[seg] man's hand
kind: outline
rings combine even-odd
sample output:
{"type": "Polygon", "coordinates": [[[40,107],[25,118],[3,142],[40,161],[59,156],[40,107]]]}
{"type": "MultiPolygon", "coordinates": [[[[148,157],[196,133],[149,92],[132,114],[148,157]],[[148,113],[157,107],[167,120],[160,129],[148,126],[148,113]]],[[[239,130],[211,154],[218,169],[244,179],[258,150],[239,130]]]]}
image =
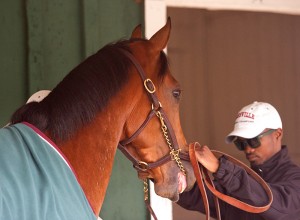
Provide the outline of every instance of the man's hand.
{"type": "Polygon", "coordinates": [[[196,157],[199,163],[201,163],[206,169],[212,173],[214,173],[218,170],[219,166],[219,161],[217,157],[215,157],[215,156],[206,145],[202,146],[198,143],[194,143],[197,145],[195,147],[196,157]]]}

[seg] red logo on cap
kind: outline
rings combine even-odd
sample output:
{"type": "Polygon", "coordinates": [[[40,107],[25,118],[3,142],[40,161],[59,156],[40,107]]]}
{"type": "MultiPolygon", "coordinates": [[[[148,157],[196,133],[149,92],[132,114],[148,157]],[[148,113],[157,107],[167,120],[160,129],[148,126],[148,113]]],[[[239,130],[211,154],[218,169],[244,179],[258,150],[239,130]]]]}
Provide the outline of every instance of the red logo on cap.
{"type": "Polygon", "coordinates": [[[250,118],[254,120],[255,115],[249,112],[240,112],[239,114],[238,112],[237,118],[242,117],[250,118]]]}

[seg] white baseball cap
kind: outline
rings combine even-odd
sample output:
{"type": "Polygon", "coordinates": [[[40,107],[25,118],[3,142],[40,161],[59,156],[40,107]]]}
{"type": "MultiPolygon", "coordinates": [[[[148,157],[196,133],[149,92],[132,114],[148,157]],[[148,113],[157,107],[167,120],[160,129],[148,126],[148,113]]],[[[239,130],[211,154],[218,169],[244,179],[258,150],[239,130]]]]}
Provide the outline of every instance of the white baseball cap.
{"type": "Polygon", "coordinates": [[[271,129],[275,129],[282,128],[282,122],[279,114],[275,108],[271,104],[263,102],[258,102],[256,101],[251,104],[244,107],[240,110],[235,121],[234,129],[231,133],[227,135],[226,140],[225,138],[226,143],[231,143],[236,136],[248,139],[258,136],[261,133],[267,128],[271,129]]]}

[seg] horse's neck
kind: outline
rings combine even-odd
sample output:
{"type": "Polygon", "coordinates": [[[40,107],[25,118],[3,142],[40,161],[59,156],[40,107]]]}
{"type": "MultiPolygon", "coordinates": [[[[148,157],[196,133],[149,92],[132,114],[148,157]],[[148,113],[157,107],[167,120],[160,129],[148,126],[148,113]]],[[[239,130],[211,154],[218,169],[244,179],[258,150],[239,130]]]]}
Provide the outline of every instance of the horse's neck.
{"type": "Polygon", "coordinates": [[[96,215],[100,212],[100,211],[105,195],[113,165],[113,160],[116,152],[116,148],[122,131],[122,118],[115,115],[103,114],[98,116],[95,121],[79,131],[76,137],[61,146],[62,150],[70,162],[76,173],[80,184],[96,215]]]}
{"type": "Polygon", "coordinates": [[[120,94],[111,100],[106,108],[100,113],[98,115],[94,121],[77,132],[77,135],[72,140],[62,144],[61,149],[70,162],[76,173],[80,184],[96,215],[100,212],[107,188],[118,143],[124,136],[124,131],[123,129],[126,119],[132,110],[138,93],[137,86],[140,80],[137,76],[137,80],[131,80],[120,92],[120,94]]]}

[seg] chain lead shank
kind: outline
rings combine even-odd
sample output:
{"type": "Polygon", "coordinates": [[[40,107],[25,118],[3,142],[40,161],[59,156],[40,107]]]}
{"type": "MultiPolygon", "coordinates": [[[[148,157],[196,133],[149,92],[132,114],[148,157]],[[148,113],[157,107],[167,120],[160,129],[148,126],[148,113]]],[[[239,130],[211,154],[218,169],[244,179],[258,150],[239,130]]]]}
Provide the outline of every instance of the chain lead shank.
{"type": "Polygon", "coordinates": [[[168,129],[164,121],[164,119],[160,111],[158,110],[157,109],[156,114],[160,121],[161,125],[161,129],[165,138],[166,141],[170,150],[170,153],[172,160],[175,160],[179,168],[183,173],[185,175],[186,175],[186,171],[183,165],[179,156],[180,150],[182,149],[175,150],[172,146],[172,144],[169,138],[168,133],[168,129]]]}

